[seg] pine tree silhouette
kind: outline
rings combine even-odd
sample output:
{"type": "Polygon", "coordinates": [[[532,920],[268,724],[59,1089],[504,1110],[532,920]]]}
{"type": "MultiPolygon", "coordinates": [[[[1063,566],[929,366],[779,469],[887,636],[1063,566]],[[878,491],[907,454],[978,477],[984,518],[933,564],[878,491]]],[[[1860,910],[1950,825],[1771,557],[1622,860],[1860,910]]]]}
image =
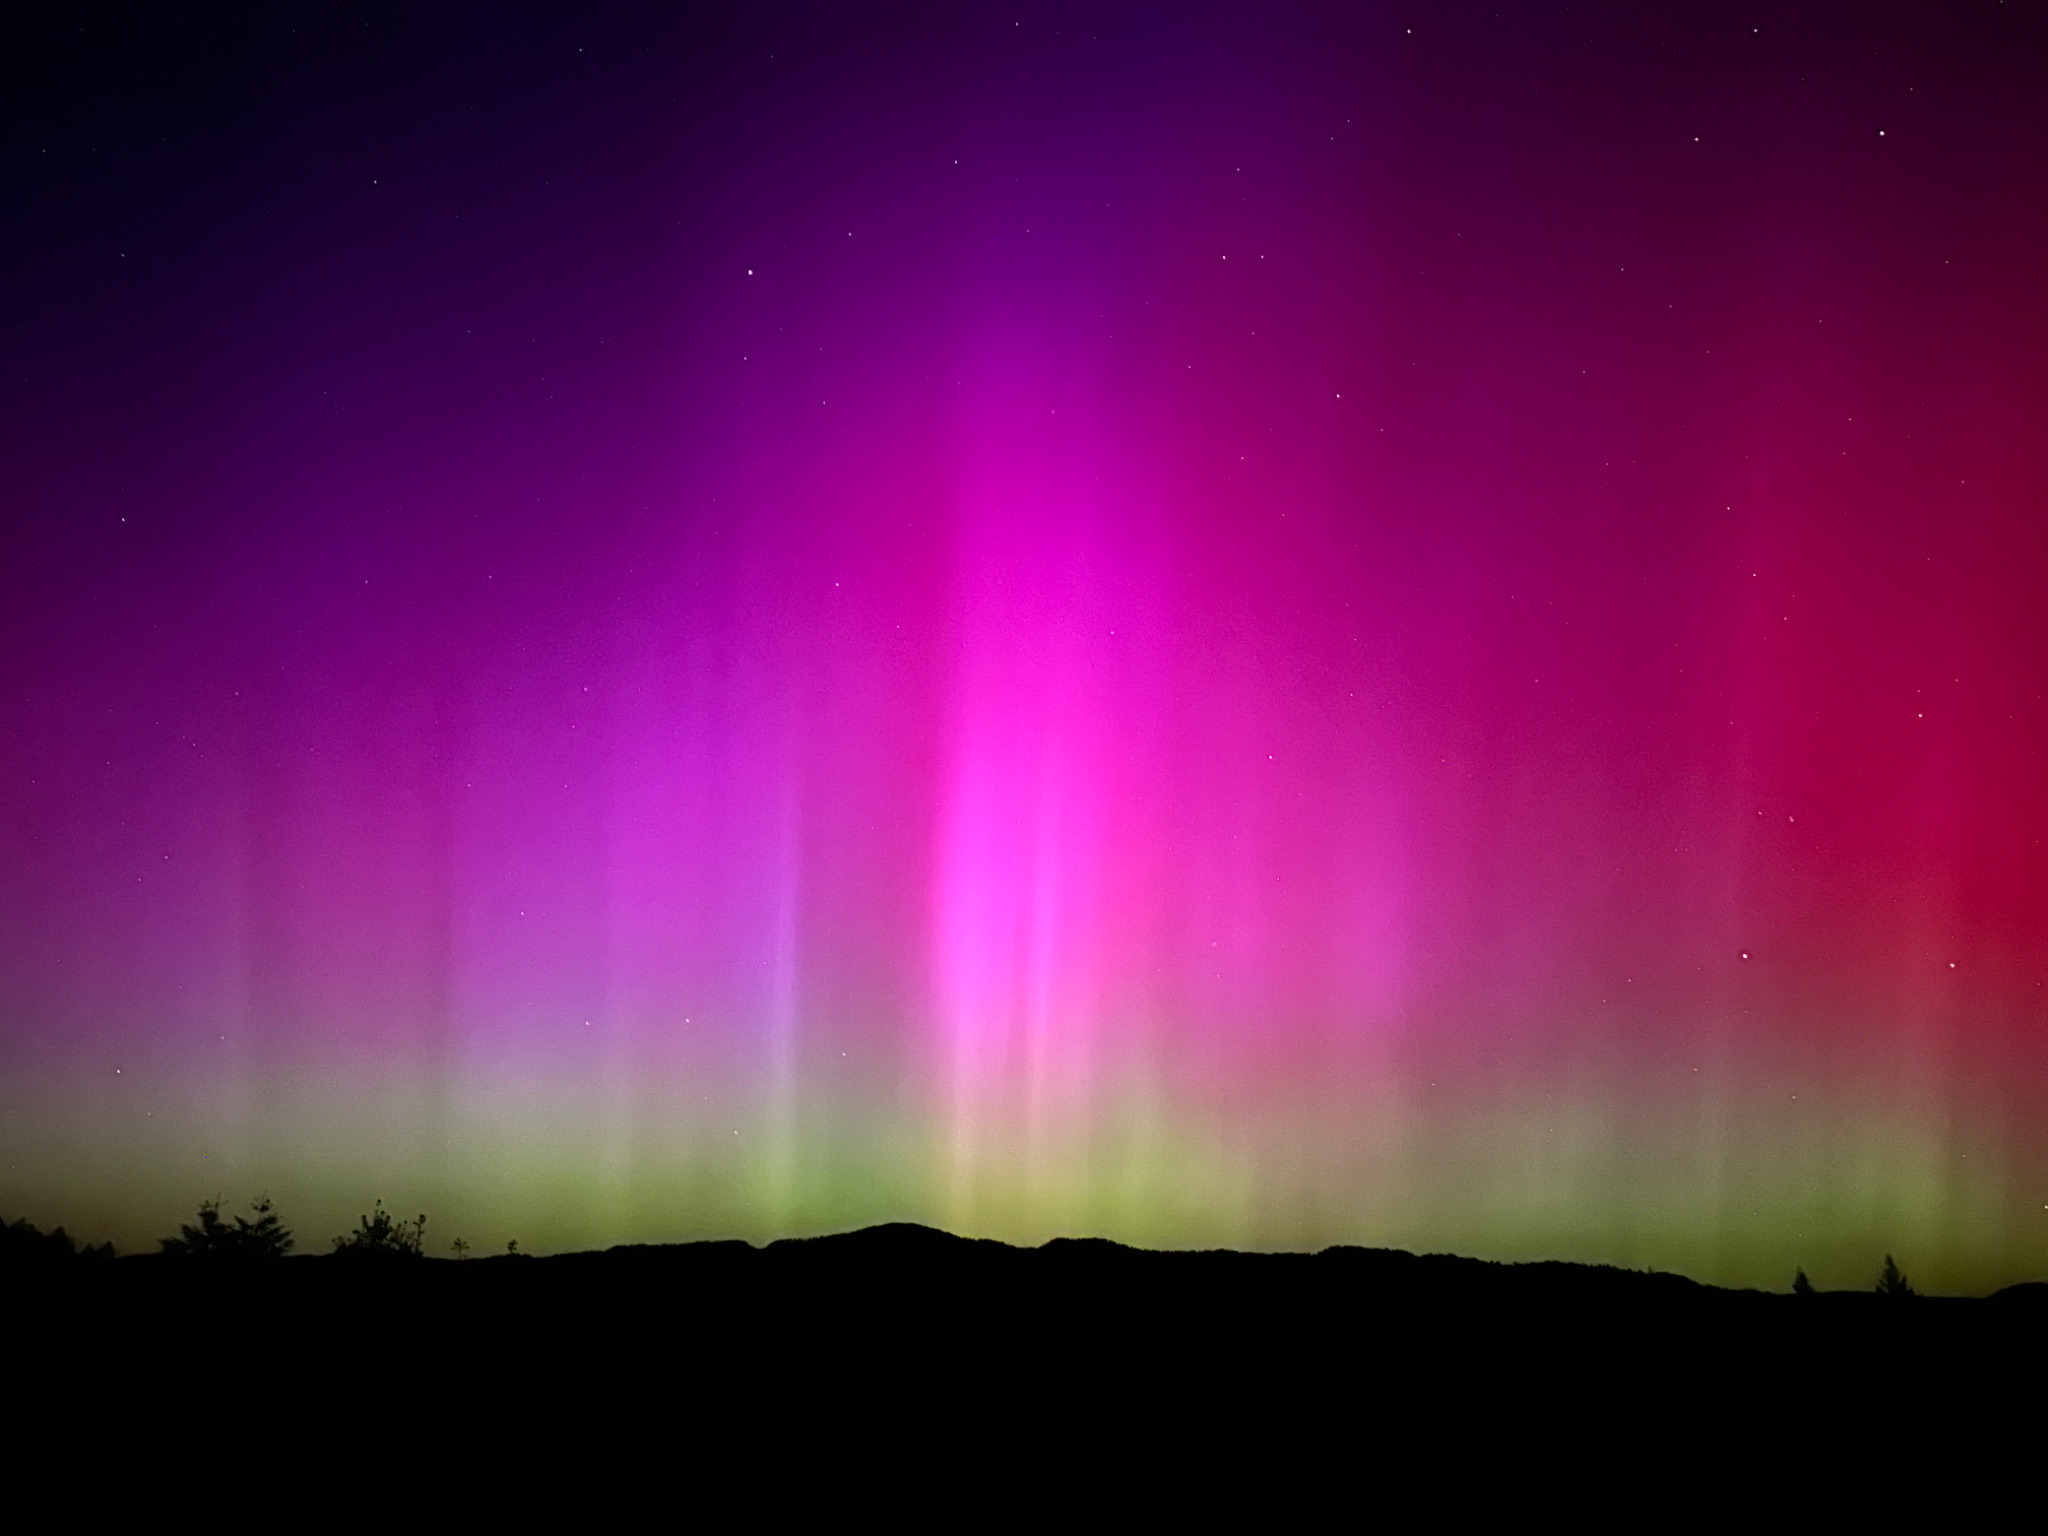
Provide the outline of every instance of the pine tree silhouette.
{"type": "Polygon", "coordinates": [[[264,1195],[249,1206],[255,1221],[238,1215],[230,1222],[221,1218],[219,1197],[200,1204],[198,1225],[182,1224],[179,1236],[160,1239],[160,1248],[168,1256],[265,1259],[287,1256],[295,1242],[293,1234],[285,1228],[270,1199],[264,1195]]]}
{"type": "Polygon", "coordinates": [[[1908,1280],[1898,1268],[1892,1255],[1886,1254],[1884,1267],[1876,1288],[1879,1294],[1891,1297],[1910,1297],[1916,1294],[1908,1280]]]}
{"type": "Polygon", "coordinates": [[[1811,1296],[1815,1294],[1815,1290],[1802,1267],[1796,1270],[1792,1289],[1795,1296],[1811,1296]]]}

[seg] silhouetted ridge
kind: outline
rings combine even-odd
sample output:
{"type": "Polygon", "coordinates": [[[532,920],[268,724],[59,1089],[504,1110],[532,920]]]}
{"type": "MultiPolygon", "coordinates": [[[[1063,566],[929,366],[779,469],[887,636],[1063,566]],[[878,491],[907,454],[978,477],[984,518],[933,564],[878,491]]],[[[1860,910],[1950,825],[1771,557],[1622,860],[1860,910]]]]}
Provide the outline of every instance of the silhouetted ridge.
{"type": "Polygon", "coordinates": [[[1096,1237],[1057,1237],[1043,1244],[1038,1251],[1050,1257],[1065,1260],[1101,1261],[1130,1256],[1140,1251],[1112,1240],[1096,1237]]]}
{"type": "Polygon", "coordinates": [[[988,1240],[961,1237],[930,1226],[899,1221],[860,1229],[847,1233],[778,1239],[765,1246],[765,1253],[782,1256],[801,1255],[818,1256],[830,1251],[835,1256],[859,1254],[925,1258],[958,1257],[977,1252],[984,1254],[1010,1246],[988,1240]]]}
{"type": "MultiPolygon", "coordinates": [[[[641,1296],[682,1294],[739,1316],[749,1309],[787,1306],[801,1312],[817,1296],[857,1299],[877,1311],[1086,1318],[1097,1301],[1148,1319],[1209,1317],[1202,1327],[1292,1327],[1296,1318],[1338,1319],[1348,1326],[1379,1311],[1414,1317],[1570,1314],[1598,1327],[1605,1318],[1753,1314],[1760,1305],[1809,1319],[1882,1314],[1904,1321],[1978,1304],[1867,1290],[1788,1294],[1725,1290],[1670,1273],[1548,1260],[1521,1264],[1394,1249],[1335,1246],[1315,1254],[1149,1249],[1098,1237],[1057,1237],[1031,1249],[906,1221],[755,1245],[739,1239],[620,1246],[551,1257],[506,1253],[468,1260],[421,1256],[417,1222],[389,1224],[409,1263],[359,1265],[342,1252],[278,1258],[266,1264],[207,1265],[144,1254],[99,1266],[32,1264],[73,1278],[51,1282],[134,1298],[402,1296],[541,1297],[587,1289],[602,1302],[628,1305],[641,1296]]],[[[281,1254],[290,1239],[261,1201],[257,1221],[225,1220],[211,1201],[166,1253],[252,1247],[281,1254]]],[[[19,1274],[33,1261],[80,1254],[61,1229],[48,1235],[21,1221],[0,1225],[0,1258],[19,1274]]],[[[2008,1314],[2014,1307],[2048,1306],[2048,1281],[2007,1286],[1996,1298],[2008,1314]]],[[[381,1231],[375,1214],[358,1231],[381,1231]]]]}
{"type": "Polygon", "coordinates": [[[2048,1307],[2048,1281],[2025,1281],[2004,1287],[1987,1299],[2009,1305],[2018,1304],[2048,1307]]]}
{"type": "MultiPolygon", "coordinates": [[[[375,1422],[386,1410],[387,1372],[358,1366],[380,1349],[431,1353],[457,1380],[501,1383],[510,1396],[639,1402],[662,1383],[723,1415],[864,1422],[896,1405],[1035,1402],[1035,1415],[1096,1415],[1121,1426],[1156,1412],[1207,1421],[1230,1405],[1257,1404],[1259,1416],[1342,1400],[1416,1424],[1419,1395],[1503,1403],[1537,1383],[1559,1423],[1585,1404],[1715,1402],[1717,1414],[1753,1411],[1755,1382],[1789,1370],[1816,1381],[1917,1380],[1953,1397],[1957,1370],[1998,1368],[2048,1313],[2048,1282],[2009,1287],[1992,1302],[1883,1295],[1869,1289],[1795,1295],[1716,1289],[1676,1275],[1561,1262],[1519,1264],[1341,1245],[1314,1254],[1147,1250],[1096,1237],[1064,1237],[1030,1249],[902,1223],[758,1245],[731,1239],[556,1255],[361,1263],[333,1253],[225,1264],[150,1254],[103,1263],[10,1264],[15,1315],[35,1322],[14,1344],[17,1379],[82,1367],[129,1378],[201,1340],[224,1350],[247,1339],[335,1384],[319,1409],[336,1423],[375,1422]]],[[[6,1230],[10,1248],[31,1238],[18,1224],[6,1230]]]]}

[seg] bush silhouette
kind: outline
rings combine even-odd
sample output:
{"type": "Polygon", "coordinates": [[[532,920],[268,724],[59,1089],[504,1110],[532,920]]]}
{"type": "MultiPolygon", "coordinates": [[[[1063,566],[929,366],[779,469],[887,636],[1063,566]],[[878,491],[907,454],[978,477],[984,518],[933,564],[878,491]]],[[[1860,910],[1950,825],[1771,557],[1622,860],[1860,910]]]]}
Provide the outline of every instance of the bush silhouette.
{"type": "Polygon", "coordinates": [[[162,1253],[173,1256],[248,1259],[281,1258],[290,1252],[296,1239],[284,1226],[268,1196],[252,1201],[250,1208],[254,1221],[238,1215],[230,1221],[221,1218],[219,1197],[200,1204],[198,1225],[182,1224],[179,1236],[160,1239],[162,1253]]]}
{"type": "Polygon", "coordinates": [[[1815,1294],[1814,1288],[1802,1267],[1796,1270],[1793,1285],[1793,1294],[1799,1296],[1810,1296],[1815,1294]]]}
{"type": "Polygon", "coordinates": [[[1908,1280],[1899,1270],[1892,1255],[1886,1254],[1884,1267],[1876,1288],[1879,1294],[1891,1297],[1910,1297],[1916,1294],[1908,1280]]]}
{"type": "Polygon", "coordinates": [[[379,1199],[372,1214],[361,1217],[357,1229],[348,1235],[334,1239],[333,1251],[338,1256],[373,1259],[418,1259],[423,1257],[424,1228],[427,1218],[423,1213],[411,1222],[394,1219],[383,1207],[379,1199]]]}
{"type": "Polygon", "coordinates": [[[112,1257],[112,1243],[79,1246],[61,1225],[46,1234],[24,1218],[9,1222],[0,1222],[0,1263],[35,1263],[86,1258],[112,1257]]]}

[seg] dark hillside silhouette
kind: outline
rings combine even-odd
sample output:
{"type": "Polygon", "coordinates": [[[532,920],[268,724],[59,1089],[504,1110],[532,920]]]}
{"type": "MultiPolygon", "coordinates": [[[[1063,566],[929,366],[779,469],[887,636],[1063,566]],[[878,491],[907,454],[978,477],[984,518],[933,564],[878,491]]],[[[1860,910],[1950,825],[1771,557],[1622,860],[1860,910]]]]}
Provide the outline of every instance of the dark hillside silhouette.
{"type": "MultiPolygon", "coordinates": [[[[1106,1444],[1157,1424],[1283,1426],[1355,1444],[1395,1430],[1468,1445],[1473,1423],[1564,1426],[1601,1417],[1666,1434],[1675,1414],[1727,1425],[1754,1421],[1759,1382],[1802,1379],[1850,1401],[1881,1391],[1916,1401],[1959,1401],[2012,1374],[2015,1351],[2048,1331],[2048,1284],[2012,1287],[1992,1302],[1927,1296],[1903,1307],[1870,1289],[1789,1294],[1717,1289],[1677,1275],[1572,1263],[1506,1263],[1351,1246],[1314,1253],[1163,1252],[1097,1239],[1061,1239],[1028,1249],[907,1224],[755,1245],[727,1240],[464,1262],[410,1252],[417,1222],[378,1221],[375,1210],[356,1229],[405,1261],[363,1263],[344,1249],[265,1263],[193,1263],[149,1254],[110,1262],[11,1266],[14,1332],[9,1344],[13,1378],[175,1383],[178,1413],[255,1414],[259,1400],[290,1419],[293,1434],[355,1432],[450,1401],[543,1415],[625,1404],[673,1406],[675,1424],[851,1426],[866,1433],[919,1418],[966,1432],[994,1413],[1090,1428],[1106,1444]],[[386,1359],[431,1359],[435,1375],[467,1384],[461,1398],[395,1381],[386,1359]],[[315,1385],[309,1398],[275,1386],[273,1360],[315,1385]]],[[[196,1227],[199,1251],[239,1252],[246,1241],[275,1256],[287,1235],[267,1208],[241,1228],[211,1205],[196,1227]]]]}

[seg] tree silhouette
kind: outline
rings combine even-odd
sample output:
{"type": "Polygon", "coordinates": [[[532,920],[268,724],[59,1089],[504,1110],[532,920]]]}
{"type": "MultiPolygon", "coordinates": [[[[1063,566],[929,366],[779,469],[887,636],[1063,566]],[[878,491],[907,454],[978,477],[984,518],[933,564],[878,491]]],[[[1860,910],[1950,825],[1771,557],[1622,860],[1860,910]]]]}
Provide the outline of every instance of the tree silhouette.
{"type": "Polygon", "coordinates": [[[355,1258],[420,1259],[423,1255],[424,1229],[427,1219],[423,1213],[410,1222],[394,1219],[383,1207],[379,1199],[372,1214],[361,1217],[357,1229],[348,1235],[334,1239],[333,1250],[336,1255],[355,1258]]]}
{"type": "Polygon", "coordinates": [[[1891,1297],[1910,1297],[1916,1294],[1908,1280],[1899,1270],[1891,1254],[1886,1254],[1884,1267],[1876,1288],[1879,1294],[1891,1297]]]}
{"type": "Polygon", "coordinates": [[[296,1242],[291,1232],[284,1227],[268,1195],[251,1202],[250,1210],[254,1220],[238,1215],[230,1221],[221,1218],[219,1197],[200,1204],[198,1225],[183,1224],[179,1236],[160,1239],[162,1253],[175,1256],[250,1259],[280,1258],[288,1254],[296,1242]]]}
{"type": "Polygon", "coordinates": [[[1815,1294],[1815,1290],[1802,1267],[1796,1270],[1792,1289],[1795,1296],[1811,1296],[1815,1294]]]}
{"type": "Polygon", "coordinates": [[[0,1223],[0,1263],[64,1261],[82,1257],[89,1258],[112,1257],[112,1243],[78,1245],[61,1226],[45,1234],[26,1218],[0,1223]]]}

